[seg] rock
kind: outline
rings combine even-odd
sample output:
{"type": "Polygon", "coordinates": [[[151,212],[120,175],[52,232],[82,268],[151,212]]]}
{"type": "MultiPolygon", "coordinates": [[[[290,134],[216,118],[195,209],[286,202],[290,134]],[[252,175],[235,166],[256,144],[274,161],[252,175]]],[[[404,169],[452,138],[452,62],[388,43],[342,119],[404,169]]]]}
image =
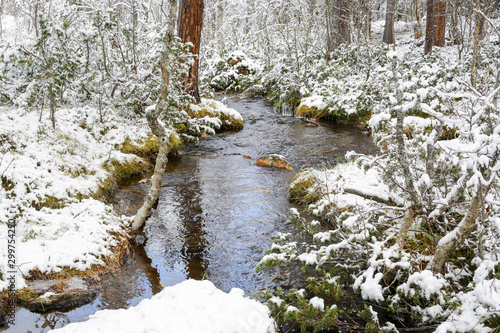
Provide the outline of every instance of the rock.
{"type": "Polygon", "coordinates": [[[28,300],[22,305],[33,312],[43,313],[55,310],[65,311],[66,310],[70,310],[89,303],[93,301],[97,296],[97,292],[80,289],[76,289],[65,293],[59,294],[50,292],[36,298],[28,300]]]}
{"type": "Polygon", "coordinates": [[[145,236],[141,234],[137,234],[135,237],[135,241],[138,246],[143,246],[146,242],[146,238],[145,236]]]}
{"type": "Polygon", "coordinates": [[[270,154],[262,157],[257,160],[254,165],[264,167],[284,168],[285,169],[293,170],[292,166],[290,164],[286,158],[284,156],[276,154],[270,154]]]}

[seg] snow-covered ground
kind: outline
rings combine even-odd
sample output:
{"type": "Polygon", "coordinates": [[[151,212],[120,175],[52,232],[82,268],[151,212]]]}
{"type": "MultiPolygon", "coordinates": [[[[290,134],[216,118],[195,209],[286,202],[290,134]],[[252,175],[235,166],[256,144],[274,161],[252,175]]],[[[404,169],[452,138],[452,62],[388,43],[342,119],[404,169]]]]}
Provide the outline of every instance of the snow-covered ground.
{"type": "MultiPolygon", "coordinates": [[[[100,123],[96,108],[85,108],[57,109],[57,125],[54,131],[46,113],[39,120],[39,113],[16,108],[0,109],[0,127],[2,131],[2,152],[0,166],[3,186],[0,190],[0,220],[5,221],[12,217],[16,222],[16,252],[20,286],[22,285],[22,276],[37,268],[41,273],[59,272],[63,267],[84,270],[104,263],[103,259],[112,254],[111,249],[118,244],[119,236],[130,222],[127,217],[116,215],[110,207],[90,196],[99,190],[100,183],[110,177],[110,166],[114,163],[141,162],[137,156],[120,153],[118,149],[127,136],[139,142],[148,136],[146,121],[142,119],[131,121],[124,116],[107,116],[104,123],[100,123]],[[53,205],[63,207],[52,210],[53,205]]],[[[1,237],[0,256],[3,265],[7,265],[7,238],[1,237]]],[[[7,225],[3,222],[0,226],[0,234],[7,235],[7,225]]],[[[7,267],[1,267],[5,273],[7,267]]]]}
{"type": "Polygon", "coordinates": [[[222,332],[247,333],[266,333],[275,332],[274,321],[269,316],[269,309],[264,305],[243,295],[245,293],[240,289],[234,288],[228,293],[219,290],[209,281],[188,280],[171,287],[166,287],[158,294],[149,299],[142,300],[137,306],[128,309],[110,310],[101,310],[92,315],[88,321],[70,324],[60,329],[53,331],[58,333],[99,332],[107,333],[168,332],[196,333],[201,332],[213,333],[222,332]]]}
{"type": "MultiPolygon", "coordinates": [[[[18,287],[24,287],[23,277],[34,269],[44,273],[60,272],[64,267],[80,270],[90,269],[94,265],[103,265],[113,254],[113,247],[117,246],[130,223],[130,218],[116,215],[111,206],[90,197],[98,191],[101,184],[110,178],[114,168],[130,162],[145,166],[146,162],[134,155],[120,152],[121,146],[127,138],[134,144],[146,139],[150,134],[145,118],[140,118],[118,112],[108,113],[101,124],[97,109],[87,107],[58,109],[56,115],[56,129],[53,129],[47,113],[40,116],[38,112],[29,112],[19,108],[0,108],[1,147],[0,172],[3,181],[0,190],[0,220],[16,219],[16,249],[18,273],[18,287]]],[[[204,100],[204,104],[211,104],[220,116],[242,119],[237,112],[216,101],[204,100]]],[[[8,253],[7,238],[3,236],[0,240],[0,257],[2,261],[2,271],[7,272],[8,253]]],[[[0,223],[0,234],[7,235],[7,223],[0,223]]],[[[206,117],[208,122],[222,124],[220,119],[206,117]]],[[[0,281],[0,291],[8,285],[5,281],[0,281]]]]}

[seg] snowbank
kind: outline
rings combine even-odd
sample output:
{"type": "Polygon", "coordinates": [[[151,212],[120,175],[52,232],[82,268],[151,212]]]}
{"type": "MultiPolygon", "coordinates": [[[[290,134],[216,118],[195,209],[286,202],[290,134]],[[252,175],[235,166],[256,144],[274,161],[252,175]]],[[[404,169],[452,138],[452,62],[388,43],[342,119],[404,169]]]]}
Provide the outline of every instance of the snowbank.
{"type": "MultiPolygon", "coordinates": [[[[135,155],[121,152],[121,148],[126,140],[132,144],[138,144],[151,136],[145,117],[112,110],[105,111],[102,121],[97,109],[90,107],[76,107],[56,110],[56,130],[52,126],[46,110],[41,118],[39,112],[30,112],[20,108],[0,108],[0,174],[1,178],[0,197],[0,235],[7,235],[7,220],[14,218],[16,222],[16,248],[19,288],[25,285],[21,276],[35,270],[45,273],[59,272],[64,268],[87,270],[96,265],[104,265],[121,241],[130,223],[130,218],[116,215],[110,206],[98,200],[105,191],[111,190],[114,177],[124,177],[144,170],[147,164],[135,155]]],[[[224,117],[244,121],[239,113],[216,101],[204,100],[202,104],[214,110],[215,116],[212,121],[224,122],[224,117]]],[[[7,237],[0,237],[0,272],[7,272],[7,237]]],[[[0,280],[0,291],[6,288],[6,283],[0,280]]]]}
{"type": "Polygon", "coordinates": [[[94,332],[116,333],[157,332],[181,332],[185,333],[212,332],[262,333],[275,332],[273,320],[269,316],[269,309],[261,303],[243,296],[243,290],[234,288],[228,293],[219,290],[209,281],[187,280],[172,287],[168,287],[150,299],[143,300],[137,306],[126,309],[98,311],[85,322],[71,324],[54,331],[59,333],[94,332]]]}
{"type": "MultiPolygon", "coordinates": [[[[16,252],[19,277],[37,269],[43,273],[60,272],[63,267],[85,270],[104,263],[103,259],[112,255],[112,250],[120,241],[124,226],[130,223],[129,218],[116,215],[111,207],[91,197],[111,175],[114,163],[142,163],[137,156],[119,152],[120,144],[129,136],[139,140],[147,136],[147,126],[145,120],[129,121],[128,117],[116,115],[105,116],[103,124],[99,120],[99,115],[96,109],[84,107],[56,110],[56,130],[53,129],[46,112],[41,118],[38,112],[28,112],[22,109],[0,109],[0,129],[2,127],[0,173],[3,182],[0,191],[0,218],[3,223],[13,217],[16,222],[16,252]]],[[[0,241],[0,257],[5,265],[7,253],[6,238],[2,237],[0,241]]],[[[0,223],[0,234],[7,235],[7,224],[0,223]]],[[[1,267],[5,273],[7,267],[1,267]]]]}

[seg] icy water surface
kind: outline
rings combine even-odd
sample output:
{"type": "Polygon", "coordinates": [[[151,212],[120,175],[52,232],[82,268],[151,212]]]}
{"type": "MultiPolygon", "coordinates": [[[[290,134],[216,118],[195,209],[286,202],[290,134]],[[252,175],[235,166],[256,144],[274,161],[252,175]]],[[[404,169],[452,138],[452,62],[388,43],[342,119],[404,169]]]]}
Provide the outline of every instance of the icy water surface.
{"type": "MultiPolygon", "coordinates": [[[[369,136],[360,130],[323,122],[317,127],[295,117],[284,117],[277,113],[263,100],[228,98],[224,102],[240,112],[246,121],[242,131],[228,131],[203,140],[199,146],[188,146],[182,154],[170,160],[164,180],[158,208],[147,222],[145,229],[148,239],[145,248],[128,261],[120,273],[102,282],[98,298],[93,303],[65,313],[54,313],[42,316],[21,308],[17,313],[16,326],[9,328],[6,332],[44,332],[54,327],[60,327],[69,322],[81,321],[99,309],[127,308],[138,303],[141,299],[150,297],[164,287],[171,286],[187,279],[208,279],[221,289],[228,292],[232,287],[242,288],[248,296],[260,289],[276,285],[294,285],[295,277],[285,272],[274,275],[257,273],[255,268],[266,249],[270,247],[271,242],[269,236],[279,231],[295,231],[289,222],[290,208],[294,206],[287,201],[286,190],[295,171],[257,167],[253,165],[256,159],[268,153],[277,153],[286,156],[296,170],[308,167],[321,167],[336,163],[348,151],[353,150],[363,153],[375,153],[376,149],[369,136]]],[[[134,215],[150,185],[137,182],[141,178],[135,178],[122,183],[113,200],[122,212],[134,215]]]]}

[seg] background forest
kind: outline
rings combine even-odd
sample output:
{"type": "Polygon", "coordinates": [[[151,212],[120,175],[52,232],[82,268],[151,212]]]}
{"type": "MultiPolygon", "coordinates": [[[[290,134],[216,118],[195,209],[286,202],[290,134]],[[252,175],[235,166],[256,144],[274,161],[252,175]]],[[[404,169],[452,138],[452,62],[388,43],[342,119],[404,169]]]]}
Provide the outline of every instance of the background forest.
{"type": "MultiPolygon", "coordinates": [[[[299,263],[310,276],[306,292],[279,288],[262,292],[279,329],[322,330],[347,320],[349,313],[336,305],[347,287],[369,304],[358,312],[368,331],[389,331],[407,325],[438,332],[488,332],[500,330],[500,199],[499,194],[500,148],[500,0],[358,0],[205,0],[200,54],[199,89],[202,98],[214,98],[217,91],[240,93],[250,97],[266,96],[279,113],[311,118],[323,118],[368,129],[380,149],[377,157],[350,153],[344,163],[322,170],[302,170],[290,186],[289,197],[323,222],[307,222],[294,210],[292,219],[302,232],[300,236],[280,233],[260,263],[260,270],[299,263]],[[384,312],[384,322],[377,317],[384,312]]],[[[193,61],[190,46],[174,39],[165,52],[164,40],[178,7],[176,1],[0,0],[0,103],[34,119],[50,118],[52,127],[74,122],[98,140],[109,140],[113,148],[103,147],[99,161],[111,172],[133,160],[124,155],[106,156],[106,149],[122,150],[124,140],[135,142],[147,140],[147,135],[135,136],[136,127],[110,138],[123,116],[131,126],[145,127],[145,110],[159,100],[163,81],[160,61],[165,59],[174,78],[187,74],[193,61]],[[84,105],[93,110],[73,112],[66,111],[84,105]]],[[[161,119],[167,125],[170,148],[179,140],[198,140],[200,135],[222,125],[221,121],[193,119],[188,106],[197,100],[179,79],[170,79],[168,84],[167,107],[161,119]]],[[[31,190],[16,188],[21,182],[6,158],[1,158],[0,165],[4,195],[14,202],[4,215],[23,213],[23,206],[46,204],[51,191],[40,190],[43,186],[23,176],[31,190]],[[29,203],[21,204],[21,192],[33,193],[29,203]]],[[[4,157],[24,146],[7,127],[0,130],[0,150],[4,157]]],[[[75,187],[74,191],[55,198],[59,200],[87,200],[92,194],[75,187]]],[[[90,174],[100,181],[100,171],[72,168],[68,173],[90,174]]],[[[41,126],[36,129],[39,141],[50,129],[41,126]]],[[[57,266],[47,265],[41,272],[49,272],[57,266]]],[[[101,183],[94,191],[107,189],[101,183]]]]}

